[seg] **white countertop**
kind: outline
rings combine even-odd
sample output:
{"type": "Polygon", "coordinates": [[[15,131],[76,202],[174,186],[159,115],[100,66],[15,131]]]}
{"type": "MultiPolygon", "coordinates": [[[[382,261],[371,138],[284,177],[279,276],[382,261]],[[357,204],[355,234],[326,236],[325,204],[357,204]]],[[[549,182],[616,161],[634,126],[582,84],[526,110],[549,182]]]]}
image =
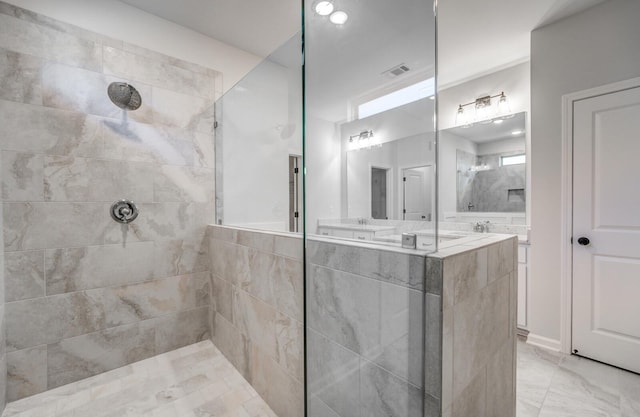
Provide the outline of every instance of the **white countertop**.
{"type": "Polygon", "coordinates": [[[371,232],[395,230],[395,226],[380,226],[372,225],[364,224],[366,225],[358,224],[323,224],[318,226],[318,228],[327,228],[344,230],[363,231],[373,231],[371,232]]]}

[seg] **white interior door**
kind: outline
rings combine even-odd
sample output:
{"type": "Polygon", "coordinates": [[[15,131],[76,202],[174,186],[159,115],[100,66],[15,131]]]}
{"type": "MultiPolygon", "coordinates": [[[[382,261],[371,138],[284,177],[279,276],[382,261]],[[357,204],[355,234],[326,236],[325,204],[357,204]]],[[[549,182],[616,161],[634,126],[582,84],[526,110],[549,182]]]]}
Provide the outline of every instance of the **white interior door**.
{"type": "Polygon", "coordinates": [[[640,155],[640,88],[633,88],[577,101],[574,105],[573,235],[573,279],[572,350],[580,355],[640,373],[640,177],[638,162],[640,155]]]}
{"type": "Polygon", "coordinates": [[[431,220],[430,203],[431,196],[429,192],[428,181],[427,176],[429,167],[423,167],[403,169],[403,201],[404,205],[403,210],[403,220],[431,220]]]}

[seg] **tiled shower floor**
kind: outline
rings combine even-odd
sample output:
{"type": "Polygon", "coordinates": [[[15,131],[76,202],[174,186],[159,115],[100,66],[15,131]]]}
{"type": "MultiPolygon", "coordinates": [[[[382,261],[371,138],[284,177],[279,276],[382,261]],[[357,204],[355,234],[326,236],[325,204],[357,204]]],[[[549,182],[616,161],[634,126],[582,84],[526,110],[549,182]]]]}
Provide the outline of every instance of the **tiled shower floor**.
{"type": "MultiPolygon", "coordinates": [[[[278,417],[209,340],[164,354],[9,404],[2,417],[268,417],[278,417]]],[[[589,416],[640,417],[640,376],[585,359],[554,353],[518,341],[518,417],[584,417],[589,416]]]]}
{"type": "Polygon", "coordinates": [[[260,396],[210,341],[204,341],[52,390],[8,404],[2,416],[27,417],[223,417],[277,417],[260,396]]]}

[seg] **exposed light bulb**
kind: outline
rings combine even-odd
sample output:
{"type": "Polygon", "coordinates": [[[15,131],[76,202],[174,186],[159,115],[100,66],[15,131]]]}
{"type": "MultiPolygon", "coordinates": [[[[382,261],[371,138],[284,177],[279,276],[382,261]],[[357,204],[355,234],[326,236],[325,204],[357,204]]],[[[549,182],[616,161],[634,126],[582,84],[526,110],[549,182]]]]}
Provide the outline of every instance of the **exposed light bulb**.
{"type": "Polygon", "coordinates": [[[329,20],[333,23],[337,25],[343,25],[348,20],[348,16],[346,12],[342,11],[336,11],[331,14],[329,20]]]}
{"type": "Polygon", "coordinates": [[[511,113],[510,107],[508,101],[503,91],[499,97],[498,106],[498,110],[499,114],[503,115],[507,115],[511,113]]]}
{"type": "Polygon", "coordinates": [[[455,119],[455,125],[457,126],[466,124],[466,115],[462,106],[463,105],[460,105],[457,111],[455,119]]]}
{"type": "Polygon", "coordinates": [[[318,15],[325,16],[329,15],[333,12],[334,8],[334,6],[332,2],[328,1],[319,1],[315,6],[315,11],[318,15]]]}

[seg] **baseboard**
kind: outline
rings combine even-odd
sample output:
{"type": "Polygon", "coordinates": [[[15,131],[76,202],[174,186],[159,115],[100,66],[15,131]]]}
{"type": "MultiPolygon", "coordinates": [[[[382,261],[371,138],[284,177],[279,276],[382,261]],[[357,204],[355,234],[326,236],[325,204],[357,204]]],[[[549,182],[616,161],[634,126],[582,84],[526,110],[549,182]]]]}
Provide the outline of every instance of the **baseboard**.
{"type": "Polygon", "coordinates": [[[529,333],[527,337],[527,343],[536,346],[551,350],[557,352],[561,352],[561,342],[558,340],[548,338],[530,333],[529,333]]]}
{"type": "Polygon", "coordinates": [[[530,332],[526,329],[518,327],[516,329],[516,334],[526,340],[530,332]]]}

